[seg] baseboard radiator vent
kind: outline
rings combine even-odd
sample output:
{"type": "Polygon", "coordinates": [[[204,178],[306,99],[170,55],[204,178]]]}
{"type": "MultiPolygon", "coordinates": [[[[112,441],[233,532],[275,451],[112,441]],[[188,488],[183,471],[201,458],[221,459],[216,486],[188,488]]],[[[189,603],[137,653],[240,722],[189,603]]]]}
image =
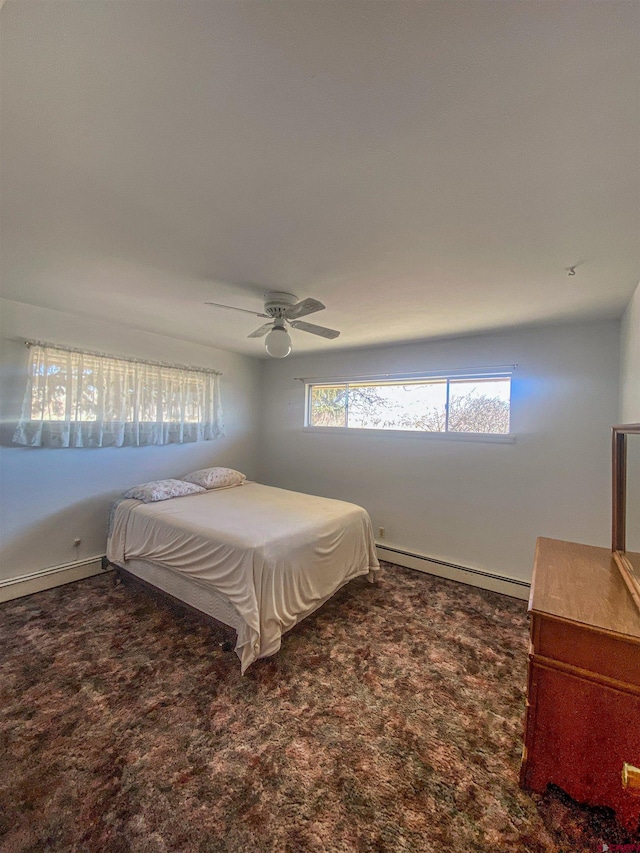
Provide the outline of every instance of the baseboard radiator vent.
{"type": "MultiPolygon", "coordinates": [[[[525,600],[529,599],[530,583],[521,580],[459,565],[394,547],[376,543],[377,556],[385,561],[420,571],[504,594],[525,600]]],[[[11,600],[108,571],[112,568],[103,554],[45,569],[21,576],[0,581],[0,602],[11,600]]]]}
{"type": "Polygon", "coordinates": [[[48,568],[25,575],[0,581],[0,602],[3,602],[62,585],[101,573],[107,569],[103,554],[48,568]]]}
{"type": "Polygon", "coordinates": [[[460,565],[393,547],[376,543],[376,548],[379,559],[402,566],[503,594],[528,601],[530,590],[530,583],[522,580],[460,565]]]}

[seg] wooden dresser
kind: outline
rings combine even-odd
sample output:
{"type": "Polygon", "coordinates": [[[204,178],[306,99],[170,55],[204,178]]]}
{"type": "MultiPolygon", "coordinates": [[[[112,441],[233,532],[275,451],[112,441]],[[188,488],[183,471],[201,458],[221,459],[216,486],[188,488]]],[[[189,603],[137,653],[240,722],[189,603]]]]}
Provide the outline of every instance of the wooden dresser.
{"type": "Polygon", "coordinates": [[[531,624],[525,739],[520,780],[522,787],[542,793],[550,782],[558,786],[578,802],[613,808],[621,824],[634,833],[640,818],[640,779],[634,768],[640,767],[640,616],[608,549],[543,538],[537,544],[529,611],[531,624]]]}

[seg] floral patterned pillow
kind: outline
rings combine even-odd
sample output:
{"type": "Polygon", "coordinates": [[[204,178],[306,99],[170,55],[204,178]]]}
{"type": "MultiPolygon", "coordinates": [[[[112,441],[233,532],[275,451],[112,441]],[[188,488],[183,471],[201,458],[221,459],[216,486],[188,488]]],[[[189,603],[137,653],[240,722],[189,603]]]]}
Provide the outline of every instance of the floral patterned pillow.
{"type": "Polygon", "coordinates": [[[176,479],[163,479],[138,485],[130,489],[124,494],[124,498],[134,498],[146,503],[165,500],[176,497],[202,493],[206,492],[206,489],[196,484],[176,479]]]}
{"type": "Polygon", "coordinates": [[[240,485],[246,480],[246,476],[240,472],[233,469],[222,467],[212,467],[198,470],[187,475],[183,478],[186,482],[193,483],[203,487],[208,490],[240,485]]]}

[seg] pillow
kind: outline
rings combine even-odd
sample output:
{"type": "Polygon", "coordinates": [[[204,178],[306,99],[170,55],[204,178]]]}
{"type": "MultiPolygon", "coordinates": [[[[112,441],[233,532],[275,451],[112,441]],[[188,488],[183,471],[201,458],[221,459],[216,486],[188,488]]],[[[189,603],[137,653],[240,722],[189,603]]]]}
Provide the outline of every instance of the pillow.
{"type": "Polygon", "coordinates": [[[208,490],[240,485],[246,480],[245,475],[240,472],[233,469],[222,467],[212,467],[198,470],[187,475],[183,479],[187,482],[196,484],[203,487],[208,490]]]}
{"type": "Polygon", "coordinates": [[[124,498],[134,498],[146,503],[165,500],[176,497],[202,493],[206,492],[206,489],[192,483],[176,479],[163,479],[138,485],[130,489],[124,494],[124,498]]]}

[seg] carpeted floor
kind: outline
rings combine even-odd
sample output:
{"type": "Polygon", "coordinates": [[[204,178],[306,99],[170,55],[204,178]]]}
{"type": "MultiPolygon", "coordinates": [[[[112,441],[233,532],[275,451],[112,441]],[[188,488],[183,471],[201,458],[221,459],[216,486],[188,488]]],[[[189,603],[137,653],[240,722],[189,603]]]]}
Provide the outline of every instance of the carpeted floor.
{"type": "Polygon", "coordinates": [[[538,798],[518,789],[528,639],[525,603],[386,564],[377,585],[355,580],[288,635],[278,655],[255,663],[242,678],[237,657],[217,647],[224,634],[128,585],[115,585],[111,573],[0,605],[1,692],[0,845],[1,851],[131,851],[333,853],[356,851],[450,851],[457,853],[602,850],[602,843],[633,843],[605,810],[582,808],[557,791],[538,798]]]}

